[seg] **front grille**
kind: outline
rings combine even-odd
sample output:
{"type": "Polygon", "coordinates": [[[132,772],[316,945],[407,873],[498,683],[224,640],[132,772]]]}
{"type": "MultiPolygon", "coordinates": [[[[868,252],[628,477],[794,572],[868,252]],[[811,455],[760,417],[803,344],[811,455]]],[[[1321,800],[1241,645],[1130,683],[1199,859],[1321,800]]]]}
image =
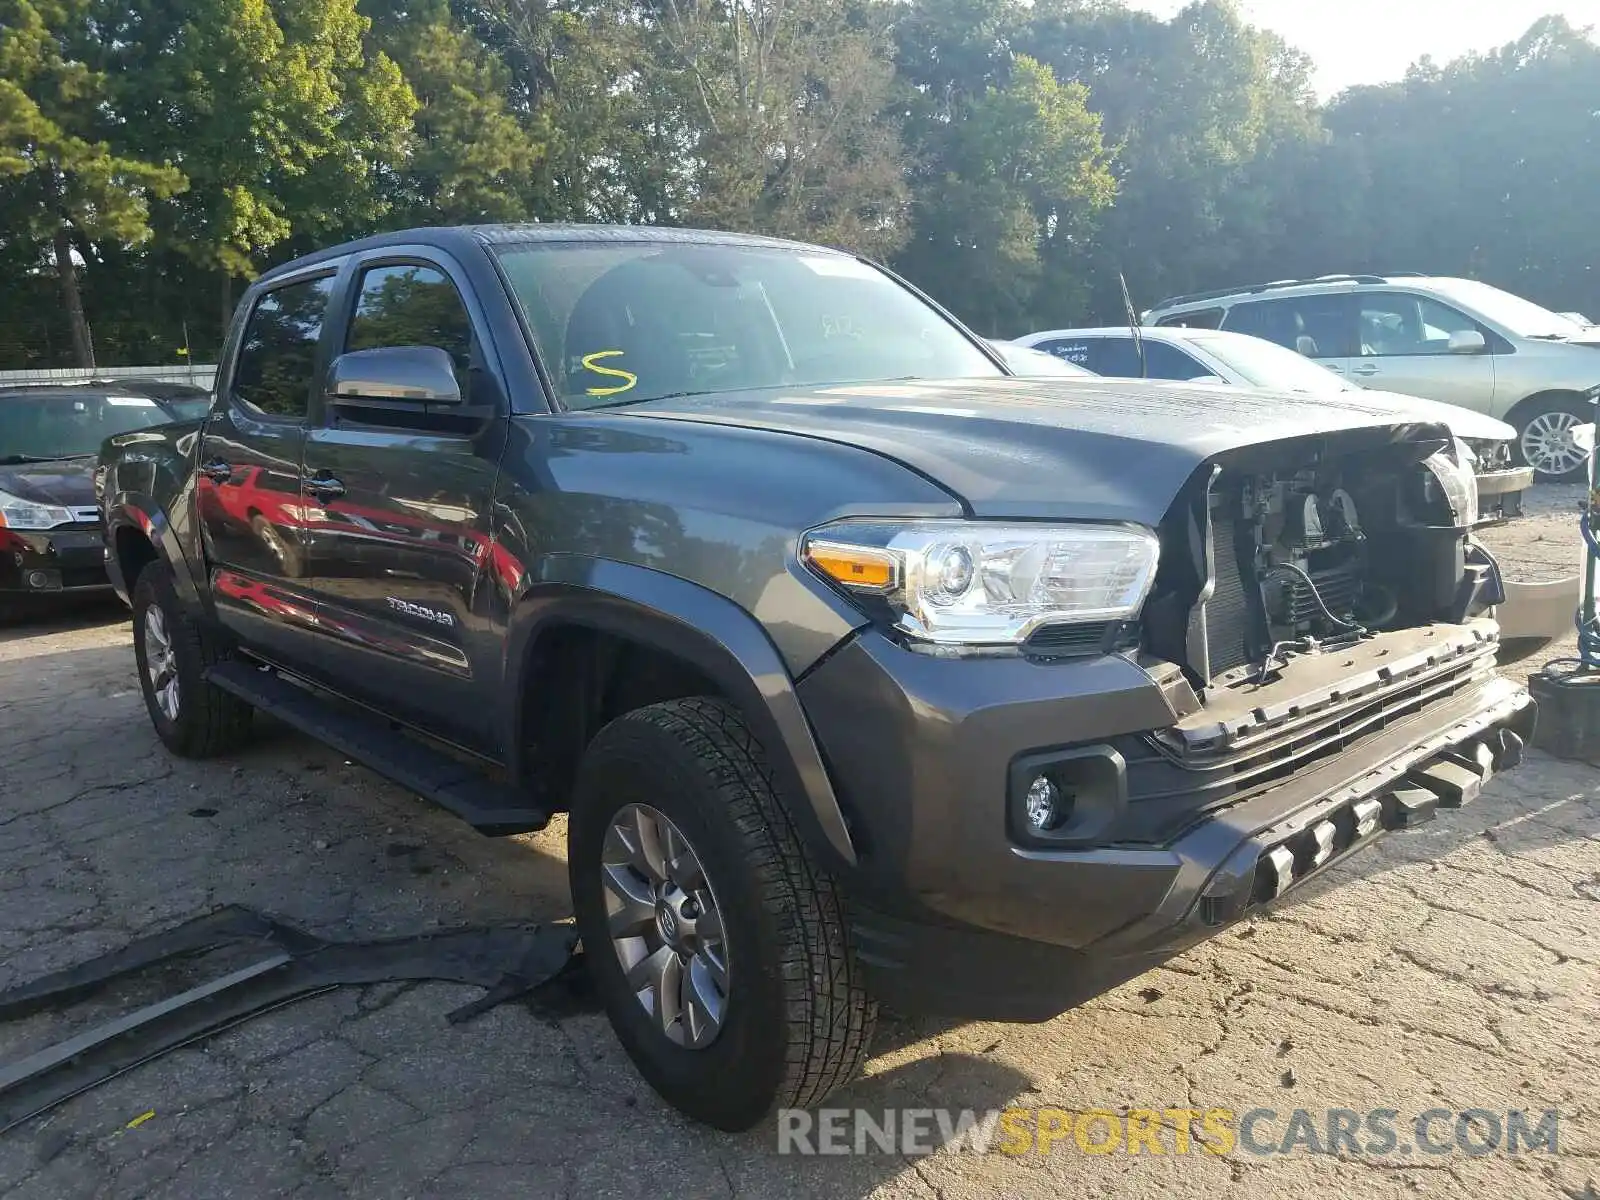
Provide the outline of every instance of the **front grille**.
{"type": "Polygon", "coordinates": [[[1250,660],[1247,644],[1249,614],[1244,579],[1234,538],[1235,528],[1232,519],[1216,518],[1212,526],[1213,554],[1216,576],[1214,592],[1206,607],[1206,630],[1211,672],[1214,676],[1243,665],[1250,660]]]}
{"type": "Polygon", "coordinates": [[[1419,667],[1406,678],[1394,678],[1375,693],[1359,699],[1330,699],[1327,712],[1300,711],[1277,728],[1264,728],[1227,746],[1183,747],[1177,740],[1160,734],[1114,739],[1113,744],[1126,761],[1128,797],[1143,829],[1142,840],[1161,840],[1193,822],[1201,813],[1254,796],[1315,765],[1350,752],[1366,738],[1415,717],[1434,704],[1482,683],[1493,650],[1481,647],[1419,667]]]}
{"type": "Polygon", "coordinates": [[[100,519],[100,512],[96,506],[76,506],[71,509],[75,523],[98,523],[100,519]]]}

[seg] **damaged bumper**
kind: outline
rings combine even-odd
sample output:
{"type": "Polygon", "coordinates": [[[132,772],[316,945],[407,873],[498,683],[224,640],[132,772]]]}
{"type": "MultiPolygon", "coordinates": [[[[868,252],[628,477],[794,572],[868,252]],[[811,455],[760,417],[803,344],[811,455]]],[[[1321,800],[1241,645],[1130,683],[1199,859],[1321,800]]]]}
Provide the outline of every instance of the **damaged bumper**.
{"type": "Polygon", "coordinates": [[[1288,893],[1386,835],[1470,802],[1492,774],[1517,764],[1536,711],[1524,688],[1491,673],[1496,646],[1491,622],[1382,635],[1355,651],[1297,662],[1277,679],[1178,718],[1155,676],[1114,655],[1071,665],[932,662],[869,639],[840,652],[803,684],[803,695],[868,855],[851,886],[856,940],[879,995],[892,1006],[972,1017],[1044,1019],[1171,956],[1288,893]],[[1105,816],[1056,847],[1019,834],[1014,818],[1019,764],[1064,763],[1083,804],[1105,816]],[[1026,683],[1050,694],[1019,699],[1026,683]],[[889,728],[873,712],[901,715],[889,728]],[[875,746],[870,765],[856,755],[875,746]]]}

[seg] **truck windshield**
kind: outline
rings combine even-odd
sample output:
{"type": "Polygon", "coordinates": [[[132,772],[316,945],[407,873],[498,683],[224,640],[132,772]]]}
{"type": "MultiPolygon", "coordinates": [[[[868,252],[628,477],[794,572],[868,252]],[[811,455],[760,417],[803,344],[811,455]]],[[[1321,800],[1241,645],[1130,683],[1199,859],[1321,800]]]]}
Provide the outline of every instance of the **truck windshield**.
{"type": "Polygon", "coordinates": [[[16,395],[0,395],[0,462],[46,461],[96,454],[103,439],[125,432],[160,424],[167,419],[158,405],[147,398],[73,392],[45,394],[35,392],[16,395]]]}
{"type": "Polygon", "coordinates": [[[1004,373],[959,328],[890,277],[852,257],[828,251],[728,244],[639,242],[614,244],[568,243],[514,245],[497,248],[505,273],[564,405],[580,409],[634,403],[671,396],[776,387],[860,383],[898,379],[996,376],[1004,373]]]}

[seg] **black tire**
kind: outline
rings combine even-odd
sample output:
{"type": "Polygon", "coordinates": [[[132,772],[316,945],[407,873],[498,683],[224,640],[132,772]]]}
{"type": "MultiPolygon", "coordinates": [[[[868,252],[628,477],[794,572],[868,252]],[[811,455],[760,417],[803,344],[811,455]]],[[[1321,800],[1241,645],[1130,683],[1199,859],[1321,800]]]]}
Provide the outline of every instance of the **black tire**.
{"type": "Polygon", "coordinates": [[[139,572],[132,596],[134,648],[140,685],[153,726],[166,748],[182,757],[201,758],[226,753],[247,741],[254,709],[203,679],[206,668],[228,657],[214,635],[185,611],[177,599],[169,569],[161,562],[152,562],[139,572]],[[146,634],[152,611],[158,611],[171,647],[177,685],[176,717],[171,717],[162,709],[150,671],[146,634]]]}
{"type": "Polygon", "coordinates": [[[1517,409],[1512,418],[1517,434],[1513,447],[1514,458],[1520,465],[1531,466],[1535,469],[1535,480],[1539,482],[1573,482],[1587,479],[1587,460],[1563,470],[1547,470],[1540,466],[1537,455],[1524,441],[1533,437],[1529,427],[1541,418],[1556,414],[1569,414],[1577,418],[1580,424],[1590,424],[1595,418],[1595,407],[1576,395],[1555,394],[1541,398],[1535,398],[1517,409]]]}
{"type": "Polygon", "coordinates": [[[764,752],[736,710],[718,699],[692,698],[642,707],[615,720],[597,735],[581,763],[569,825],[569,869],[578,927],[592,978],[619,1039],[644,1077],[670,1104],[694,1119],[730,1132],[751,1128],[776,1107],[813,1107],[858,1072],[867,1054],[877,1013],[850,943],[841,895],[834,880],[811,861],[774,789],[764,752]],[[724,1020],[713,1042],[698,1050],[673,1043],[629,988],[609,933],[601,874],[604,842],[613,819],[629,804],[646,804],[668,817],[691,843],[717,896],[724,928],[729,978],[724,1020]]]}

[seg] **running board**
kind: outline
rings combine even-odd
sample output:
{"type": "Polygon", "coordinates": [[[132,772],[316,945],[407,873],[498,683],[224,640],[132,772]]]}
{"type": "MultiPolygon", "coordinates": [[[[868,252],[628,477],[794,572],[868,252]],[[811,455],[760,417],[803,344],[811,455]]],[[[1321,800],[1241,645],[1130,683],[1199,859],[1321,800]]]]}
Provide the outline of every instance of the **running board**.
{"type": "Polygon", "coordinates": [[[238,659],[212,665],[206,673],[207,681],[277,719],[329,745],[459,817],[485,836],[501,836],[542,830],[551,816],[512,787],[489,780],[478,770],[393,729],[388,723],[363,711],[324,700],[273,671],[238,659]]]}

